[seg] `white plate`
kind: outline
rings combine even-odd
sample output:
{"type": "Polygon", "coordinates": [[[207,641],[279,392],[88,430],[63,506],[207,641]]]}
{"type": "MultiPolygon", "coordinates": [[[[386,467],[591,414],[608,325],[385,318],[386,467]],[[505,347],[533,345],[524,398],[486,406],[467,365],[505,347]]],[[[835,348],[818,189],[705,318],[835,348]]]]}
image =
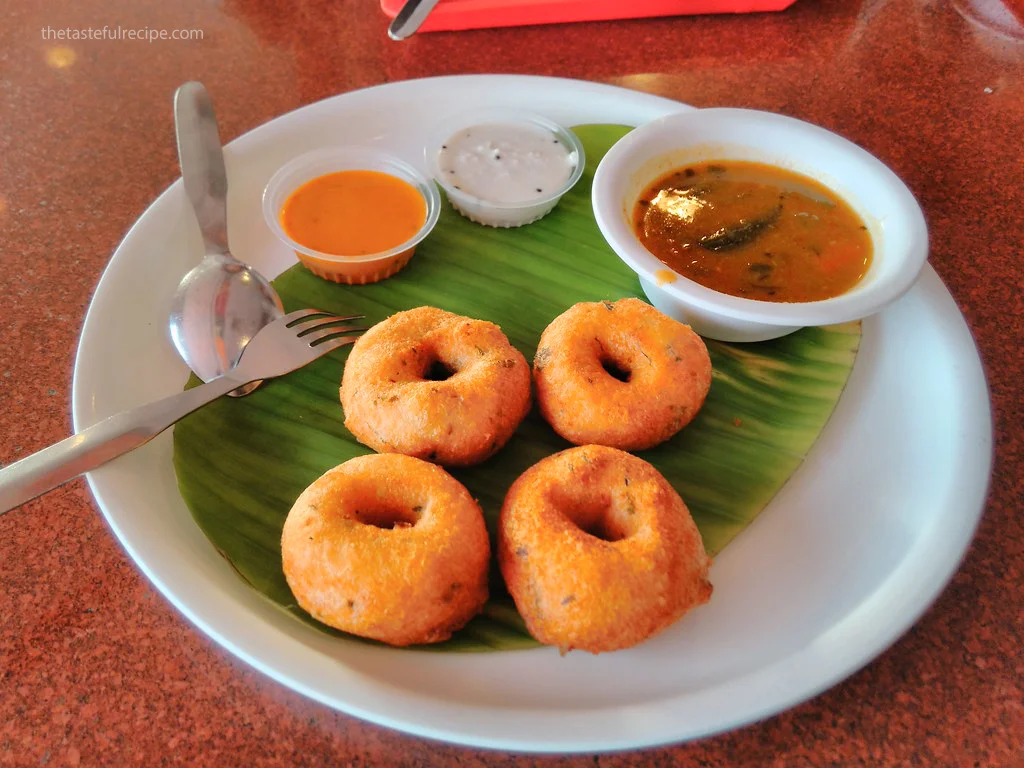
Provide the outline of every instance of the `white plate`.
{"type": "MultiPolygon", "coordinates": [[[[861,352],[837,410],[806,461],[754,524],[719,556],[712,570],[713,600],[658,637],[636,649],[596,657],[547,649],[485,654],[443,654],[378,648],[327,636],[296,620],[244,585],[195,525],[176,488],[170,433],[88,477],[108,523],[148,578],[189,620],[227,649],[274,679],[331,707],[393,728],[453,742],[512,750],[589,751],[631,748],[698,737],[770,716],[824,690],[872,659],[910,627],[950,579],[965,551],[982,510],[991,463],[991,425],[986,385],[971,336],[953,301],[929,267],[917,285],[898,304],[865,322],[861,352]]],[[[278,166],[303,151],[336,143],[371,141],[418,163],[420,142],[431,122],[466,106],[504,105],[539,112],[567,125],[594,122],[639,124],[684,107],[672,101],[596,84],[530,77],[476,76],[402,82],[342,95],[293,112],[236,139],[227,149],[232,250],[270,277],[294,261],[269,232],[260,215],[261,189],[278,166]]],[[[75,369],[73,399],[75,428],[179,390],[188,374],[169,341],[165,323],[177,279],[197,260],[202,243],[178,181],[149,208],[124,239],[103,275],[86,318],[75,369]]]]}

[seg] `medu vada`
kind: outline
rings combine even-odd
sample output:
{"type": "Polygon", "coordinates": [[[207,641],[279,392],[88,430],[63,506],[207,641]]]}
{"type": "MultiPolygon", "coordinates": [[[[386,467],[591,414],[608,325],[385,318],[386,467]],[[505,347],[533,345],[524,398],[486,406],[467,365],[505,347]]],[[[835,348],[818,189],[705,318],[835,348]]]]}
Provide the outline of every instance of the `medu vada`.
{"type": "Polygon", "coordinates": [[[449,466],[467,466],[486,460],[507,442],[532,405],[530,368],[521,352],[513,347],[497,325],[426,306],[398,313],[374,326],[354,344],[345,366],[340,391],[346,426],[360,442],[379,452],[400,453],[449,466]]]}
{"type": "Polygon", "coordinates": [[[442,468],[422,460],[395,454],[374,454],[351,459],[318,477],[296,500],[284,524],[281,543],[284,575],[299,605],[317,620],[343,631],[397,646],[441,642],[479,613],[488,597],[489,540],[481,510],[468,491],[442,468]]]}
{"type": "Polygon", "coordinates": [[[710,564],[700,534],[683,500],[651,464],[620,450],[590,444],[556,453],[531,467],[513,483],[505,499],[499,519],[498,560],[505,582],[530,633],[541,642],[559,647],[563,653],[578,648],[595,654],[632,647],[670,625],[690,610],[708,601],[713,589],[707,577],[710,564]]]}
{"type": "Polygon", "coordinates": [[[711,384],[711,362],[703,340],[686,325],[670,318],[640,299],[628,298],[613,302],[577,303],[555,319],[543,332],[534,361],[534,375],[540,412],[559,435],[576,445],[600,444],[631,451],[648,449],[672,437],[693,419],[703,404],[711,384]]]}

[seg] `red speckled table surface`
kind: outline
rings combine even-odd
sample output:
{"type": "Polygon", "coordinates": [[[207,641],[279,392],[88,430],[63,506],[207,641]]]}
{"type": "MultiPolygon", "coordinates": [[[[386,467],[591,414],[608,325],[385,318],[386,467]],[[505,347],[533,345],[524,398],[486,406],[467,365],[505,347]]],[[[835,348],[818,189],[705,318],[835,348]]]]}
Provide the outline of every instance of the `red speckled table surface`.
{"type": "Polygon", "coordinates": [[[74,5],[4,0],[0,42],[0,462],[9,463],[69,434],[72,358],[92,289],[126,229],[178,174],[170,101],[175,86],[188,79],[202,79],[214,95],[225,141],[298,106],[338,93],[393,80],[454,73],[518,72],[597,80],[667,96],[699,106],[732,105],[780,111],[835,129],[877,155],[903,177],[923,204],[934,240],[930,259],[967,318],[986,366],[994,408],[996,457],[990,497],[975,541],[954,581],[919,623],[880,659],[823,695],[768,721],[696,743],[623,754],[567,757],[520,756],[440,745],[360,722],[307,700],[243,665],[191,627],[140,575],[94,508],[84,482],[78,480],[0,518],[0,764],[422,765],[1001,766],[1024,765],[1024,503],[1024,352],[1024,214],[1024,2],[1000,0],[802,0],[780,15],[695,17],[422,35],[401,44],[387,40],[385,18],[372,0],[213,1],[85,0],[74,5]],[[202,41],[45,41],[41,29],[108,26],[204,30],[202,41]]]}

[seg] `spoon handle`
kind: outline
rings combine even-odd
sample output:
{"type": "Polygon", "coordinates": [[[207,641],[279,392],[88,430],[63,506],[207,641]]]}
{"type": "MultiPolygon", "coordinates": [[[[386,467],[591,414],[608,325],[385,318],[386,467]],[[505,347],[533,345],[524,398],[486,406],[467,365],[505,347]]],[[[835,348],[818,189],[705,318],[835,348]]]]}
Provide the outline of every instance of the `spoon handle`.
{"type": "Polygon", "coordinates": [[[432,10],[439,0],[407,0],[393,20],[388,29],[388,35],[393,40],[404,40],[415,33],[432,10]]]}
{"type": "Polygon", "coordinates": [[[179,159],[185,190],[199,223],[207,253],[227,253],[227,177],[221,144],[212,103],[208,93],[201,83],[192,81],[179,86],[174,99],[175,121],[179,159]]]}
{"type": "Polygon", "coordinates": [[[223,376],[202,385],[184,391],[161,400],[118,413],[74,435],[14,463],[0,470],[0,515],[39,495],[142,445],[191,412],[246,382],[223,376]]]}

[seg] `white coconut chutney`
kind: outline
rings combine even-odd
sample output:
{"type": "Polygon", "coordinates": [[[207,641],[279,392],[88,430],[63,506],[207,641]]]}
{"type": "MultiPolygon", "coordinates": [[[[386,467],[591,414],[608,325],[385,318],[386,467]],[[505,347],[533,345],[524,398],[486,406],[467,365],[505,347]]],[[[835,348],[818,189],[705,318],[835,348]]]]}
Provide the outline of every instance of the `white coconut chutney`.
{"type": "Polygon", "coordinates": [[[441,146],[438,156],[438,168],[446,185],[486,202],[502,205],[531,203],[562,193],[578,162],[576,151],[552,132],[540,126],[518,123],[486,123],[465,128],[450,136],[441,146]]]}

